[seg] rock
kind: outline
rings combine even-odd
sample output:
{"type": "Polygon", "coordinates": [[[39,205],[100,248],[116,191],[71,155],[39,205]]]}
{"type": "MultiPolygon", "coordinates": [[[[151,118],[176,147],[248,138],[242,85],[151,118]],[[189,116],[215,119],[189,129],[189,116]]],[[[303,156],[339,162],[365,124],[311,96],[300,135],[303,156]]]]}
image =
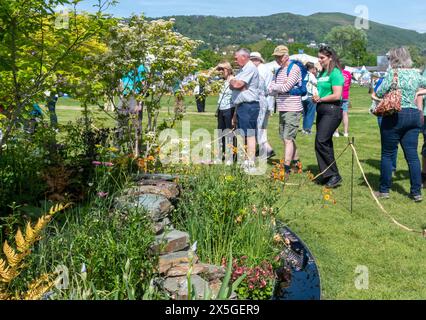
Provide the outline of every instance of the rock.
{"type": "MultiPolygon", "coordinates": [[[[221,288],[222,284],[222,281],[218,279],[217,279],[215,280],[214,280],[209,283],[209,287],[211,291],[211,298],[213,299],[217,299],[217,297],[221,288]]],[[[237,294],[234,292],[233,291],[228,299],[231,300],[237,300],[238,298],[237,294]]]]}
{"type": "MultiPolygon", "coordinates": [[[[178,251],[180,252],[176,252],[160,256],[159,259],[159,270],[160,274],[165,274],[168,270],[174,266],[181,265],[179,264],[185,263],[189,263],[188,251],[178,251]]],[[[198,258],[195,254],[193,261],[194,263],[198,263],[198,258]]]]}
{"type": "MultiPolygon", "coordinates": [[[[180,264],[172,267],[172,268],[168,270],[167,275],[169,277],[176,277],[185,276],[187,275],[190,268],[190,264],[188,263],[183,263],[185,264],[180,264]]],[[[192,268],[191,274],[194,275],[198,275],[206,271],[206,267],[202,264],[194,264],[192,268]]]]}
{"type": "Polygon", "coordinates": [[[162,220],[154,223],[154,230],[156,235],[163,233],[166,228],[173,229],[174,229],[172,225],[170,220],[167,218],[166,218],[162,220]]]}
{"type": "Polygon", "coordinates": [[[161,195],[165,197],[170,200],[176,199],[179,195],[179,190],[178,186],[174,183],[158,180],[160,181],[152,180],[142,180],[139,186],[137,186],[124,190],[123,194],[129,195],[133,195],[152,194],[161,195]],[[149,182],[146,184],[144,183],[149,182]]]}
{"type": "Polygon", "coordinates": [[[142,208],[147,211],[152,220],[156,222],[160,221],[166,218],[170,212],[174,210],[174,208],[170,201],[165,197],[160,195],[148,194],[145,194],[137,196],[129,196],[131,195],[117,197],[115,205],[118,209],[126,208],[142,208]]]}
{"type": "MultiPolygon", "coordinates": [[[[172,296],[174,300],[188,300],[188,288],[187,277],[178,277],[176,278],[167,278],[164,283],[164,289],[168,291],[172,296]]],[[[193,275],[189,278],[191,279],[191,286],[195,286],[195,293],[197,299],[203,299],[205,294],[206,288],[208,288],[208,283],[198,275],[193,275]]]]}
{"type": "Polygon", "coordinates": [[[220,266],[213,265],[207,264],[202,264],[204,269],[202,276],[207,280],[210,282],[218,279],[221,280],[224,278],[226,271],[224,267],[220,266]]]}
{"type": "Polygon", "coordinates": [[[179,177],[177,176],[165,174],[139,174],[134,176],[134,181],[145,180],[158,180],[173,181],[179,177]]]}
{"type": "Polygon", "coordinates": [[[156,253],[160,253],[162,254],[175,252],[180,251],[188,247],[189,243],[189,234],[187,233],[176,230],[171,230],[173,231],[163,233],[163,234],[156,236],[154,244],[151,246],[151,250],[156,253]]]}

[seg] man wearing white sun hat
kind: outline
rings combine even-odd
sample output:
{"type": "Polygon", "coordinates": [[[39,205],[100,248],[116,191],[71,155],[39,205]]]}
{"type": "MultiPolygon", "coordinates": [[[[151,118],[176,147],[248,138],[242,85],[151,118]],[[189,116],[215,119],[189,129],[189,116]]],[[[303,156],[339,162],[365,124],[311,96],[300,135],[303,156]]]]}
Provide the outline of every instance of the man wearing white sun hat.
{"type": "Polygon", "coordinates": [[[259,147],[259,155],[263,157],[269,158],[273,157],[275,153],[271,146],[268,142],[267,130],[268,122],[270,115],[273,112],[275,100],[273,96],[268,96],[268,88],[273,79],[273,73],[264,64],[264,60],[262,56],[259,52],[251,52],[250,56],[250,60],[256,65],[259,73],[259,86],[260,110],[258,120],[258,131],[257,140],[259,147]]]}

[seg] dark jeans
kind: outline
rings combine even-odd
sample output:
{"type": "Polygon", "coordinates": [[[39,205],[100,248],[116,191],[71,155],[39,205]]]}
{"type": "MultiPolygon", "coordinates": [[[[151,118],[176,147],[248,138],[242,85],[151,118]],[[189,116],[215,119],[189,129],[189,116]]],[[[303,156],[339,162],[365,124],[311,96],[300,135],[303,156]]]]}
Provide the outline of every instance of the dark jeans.
{"type": "MultiPolygon", "coordinates": [[[[218,113],[218,129],[222,130],[223,132],[219,134],[221,135],[225,135],[226,134],[226,130],[231,131],[232,129],[232,120],[235,110],[235,108],[232,108],[224,110],[219,110],[218,113]]],[[[232,144],[235,148],[237,145],[237,140],[234,134],[230,133],[229,132],[229,136],[225,137],[222,138],[222,153],[225,154],[227,144],[232,144]]]]}
{"type": "Polygon", "coordinates": [[[49,112],[50,118],[50,122],[52,127],[56,128],[58,124],[58,120],[56,112],[56,108],[57,98],[55,97],[48,99],[47,105],[49,112]]]}
{"type": "Polygon", "coordinates": [[[196,99],[197,111],[200,112],[205,112],[205,105],[206,101],[204,96],[202,95],[196,95],[196,99]]]}
{"type": "MultiPolygon", "coordinates": [[[[315,147],[316,155],[320,172],[322,172],[335,161],[333,143],[333,134],[340,124],[342,120],[342,111],[340,105],[336,105],[323,103],[317,106],[317,119],[316,126],[317,130],[315,142],[315,147]]],[[[329,178],[339,174],[338,168],[335,162],[322,177],[329,178]]]]}
{"type": "MultiPolygon", "coordinates": [[[[397,148],[392,156],[392,171],[396,171],[397,166],[397,162],[398,148],[397,148]]],[[[382,124],[383,117],[379,116],[377,118],[379,129],[381,128],[381,124],[382,124]]]]}
{"type": "Polygon", "coordinates": [[[312,100],[312,98],[308,98],[307,100],[303,101],[302,100],[303,106],[303,130],[310,132],[312,128],[315,119],[316,105],[312,100]]]}
{"type": "Polygon", "coordinates": [[[410,192],[412,196],[420,195],[422,186],[420,162],[417,152],[420,131],[422,127],[421,118],[422,116],[419,110],[411,108],[403,108],[399,113],[389,116],[383,117],[381,128],[381,141],[382,149],[380,186],[379,191],[383,193],[388,193],[392,184],[392,160],[400,142],[409,168],[411,189],[410,192]]]}

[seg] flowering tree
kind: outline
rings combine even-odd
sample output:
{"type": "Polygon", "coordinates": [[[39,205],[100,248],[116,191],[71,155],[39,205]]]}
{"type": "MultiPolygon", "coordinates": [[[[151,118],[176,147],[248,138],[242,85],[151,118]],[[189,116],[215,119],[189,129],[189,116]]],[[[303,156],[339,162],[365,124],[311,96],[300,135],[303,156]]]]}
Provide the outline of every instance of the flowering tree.
{"type": "Polygon", "coordinates": [[[0,6],[0,83],[2,90],[0,97],[0,104],[5,110],[6,120],[2,120],[4,133],[0,140],[0,146],[7,140],[17,123],[17,119],[25,114],[27,108],[37,101],[44,99],[44,92],[61,83],[62,79],[60,69],[64,70],[75,62],[77,52],[84,53],[81,49],[100,33],[107,18],[102,13],[114,0],[98,0],[98,13],[83,17],[77,14],[77,4],[82,0],[52,0],[48,1],[32,0],[1,0],[0,6]],[[63,17],[55,11],[58,5],[65,5],[70,3],[74,4],[74,13],[63,17]]]}
{"type": "MultiPolygon", "coordinates": [[[[192,57],[194,51],[201,42],[189,39],[173,30],[174,20],[161,20],[149,21],[140,16],[133,16],[127,21],[111,28],[108,40],[108,51],[94,61],[97,70],[93,73],[94,77],[90,78],[90,83],[98,85],[96,89],[91,90],[92,98],[97,101],[104,99],[117,110],[119,106],[117,98],[129,94],[128,89],[120,81],[127,75],[132,74],[133,78],[131,92],[142,105],[142,109],[136,122],[128,126],[128,132],[136,157],[139,153],[138,147],[143,143],[146,156],[153,147],[153,139],[142,139],[143,130],[135,130],[135,127],[140,127],[143,122],[143,115],[146,111],[147,119],[145,129],[149,134],[145,137],[155,137],[159,128],[158,121],[159,112],[161,105],[161,99],[166,95],[174,94],[179,95],[193,87],[194,83],[190,81],[183,83],[184,79],[195,72],[200,61],[192,57]],[[140,66],[144,66],[142,73],[140,66]],[[136,131],[136,135],[131,133],[136,131]]],[[[174,125],[175,121],[181,117],[180,110],[175,110],[174,114],[161,125],[166,127],[174,125]]],[[[117,111],[117,117],[121,116],[117,111]]],[[[104,107],[103,103],[100,107],[104,107]]]]}

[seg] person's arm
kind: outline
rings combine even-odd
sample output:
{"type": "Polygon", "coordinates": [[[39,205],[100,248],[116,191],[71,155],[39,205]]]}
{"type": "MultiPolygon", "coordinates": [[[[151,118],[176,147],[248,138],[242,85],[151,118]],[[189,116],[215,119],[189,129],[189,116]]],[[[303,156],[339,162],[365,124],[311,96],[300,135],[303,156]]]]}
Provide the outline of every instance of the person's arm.
{"type": "Polygon", "coordinates": [[[233,90],[238,90],[243,91],[247,89],[247,85],[250,83],[255,71],[257,72],[257,70],[254,66],[254,69],[243,69],[238,75],[238,76],[230,81],[230,88],[233,90]]]}
{"type": "Polygon", "coordinates": [[[392,82],[393,82],[394,72],[389,72],[387,76],[384,79],[382,83],[376,92],[377,97],[382,98],[390,90],[392,82]]]}
{"type": "Polygon", "coordinates": [[[341,100],[343,90],[343,86],[332,86],[333,94],[330,95],[322,98],[321,98],[317,96],[315,97],[313,97],[313,101],[317,103],[323,103],[339,101],[341,100]]]}
{"type": "Polygon", "coordinates": [[[245,89],[247,85],[244,81],[236,79],[232,79],[230,82],[230,88],[234,90],[241,90],[245,89]]]}
{"type": "Polygon", "coordinates": [[[294,88],[296,84],[300,82],[301,77],[301,73],[300,69],[297,65],[293,65],[293,67],[286,81],[282,84],[272,83],[269,89],[271,91],[281,94],[289,92],[292,88],[294,88]]]}
{"type": "Polygon", "coordinates": [[[416,97],[421,96],[422,96],[426,95],[426,89],[420,89],[418,92],[417,90],[416,97]]]}

